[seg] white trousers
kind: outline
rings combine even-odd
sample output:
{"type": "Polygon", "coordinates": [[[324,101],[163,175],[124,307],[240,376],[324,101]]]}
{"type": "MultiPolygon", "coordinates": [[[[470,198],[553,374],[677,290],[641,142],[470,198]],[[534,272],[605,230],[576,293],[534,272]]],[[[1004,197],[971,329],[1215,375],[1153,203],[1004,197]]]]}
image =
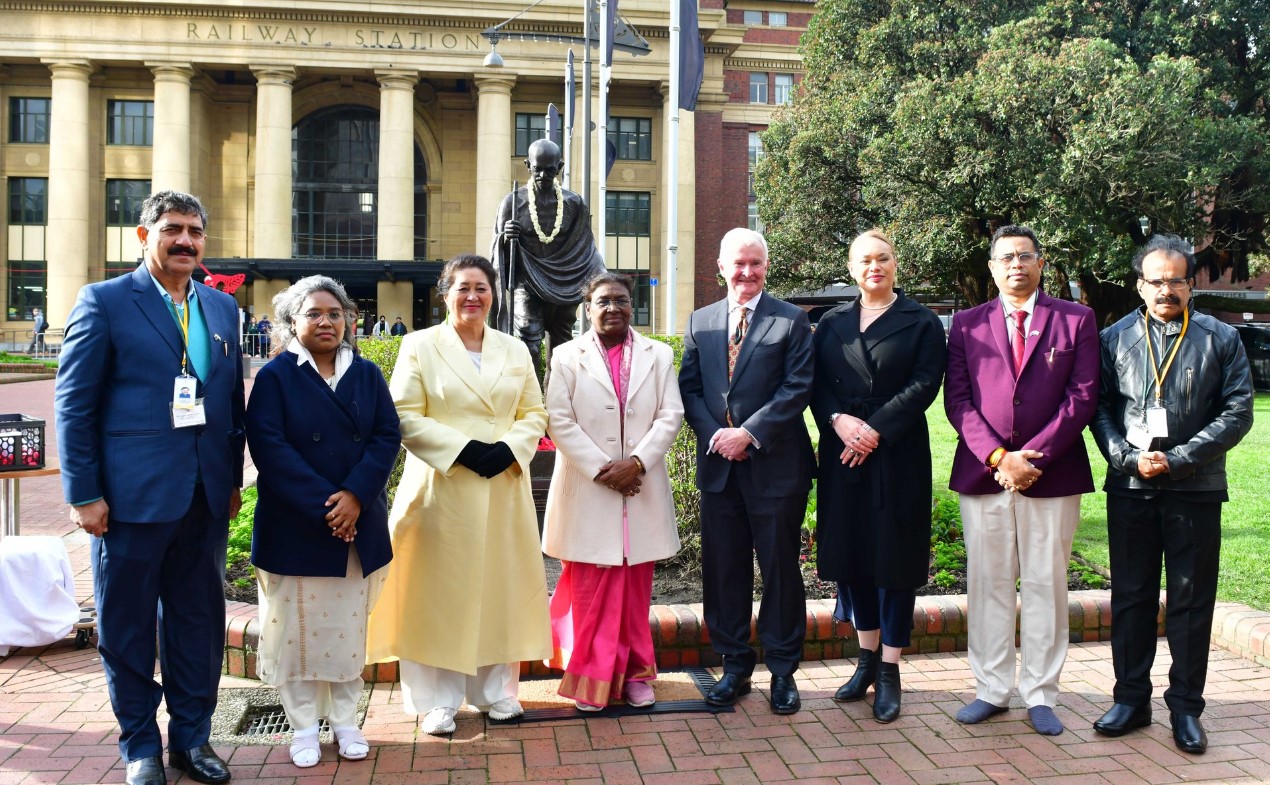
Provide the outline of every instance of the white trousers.
{"type": "Polygon", "coordinates": [[[402,658],[399,662],[399,672],[405,711],[410,714],[421,715],[441,706],[458,710],[467,702],[484,711],[497,701],[510,697],[515,698],[518,691],[519,663],[499,664],[479,667],[475,675],[430,666],[402,658]]]}
{"type": "Polygon", "coordinates": [[[1019,693],[1027,706],[1055,706],[1059,682],[1069,643],[1067,572],[1075,529],[1079,523],[1080,495],[1052,498],[1030,498],[1018,493],[1004,492],[986,495],[960,495],[960,504],[968,562],[968,656],[976,682],[977,698],[998,706],[1006,706],[1015,681],[1016,581],[1022,598],[1018,632],[1022,655],[1018,681],[1019,693]]]}
{"type": "Polygon", "coordinates": [[[356,713],[364,682],[360,677],[349,681],[337,682],[313,680],[287,681],[278,687],[285,713],[293,730],[304,731],[316,728],[321,718],[325,717],[333,729],[357,728],[356,713]]]}

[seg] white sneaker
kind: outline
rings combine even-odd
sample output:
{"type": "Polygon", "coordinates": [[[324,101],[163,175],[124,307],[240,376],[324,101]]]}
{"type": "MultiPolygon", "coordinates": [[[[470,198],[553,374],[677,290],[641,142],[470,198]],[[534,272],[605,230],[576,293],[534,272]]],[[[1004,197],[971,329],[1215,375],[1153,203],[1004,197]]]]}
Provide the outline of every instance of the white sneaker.
{"type": "Polygon", "coordinates": [[[421,728],[424,732],[430,735],[447,735],[453,733],[456,729],[455,717],[457,713],[457,709],[446,707],[437,707],[428,712],[422,719],[421,728]]]}
{"type": "Polygon", "coordinates": [[[492,704],[488,710],[488,715],[490,719],[501,721],[512,719],[524,715],[524,710],[516,697],[506,697],[492,704]]]}

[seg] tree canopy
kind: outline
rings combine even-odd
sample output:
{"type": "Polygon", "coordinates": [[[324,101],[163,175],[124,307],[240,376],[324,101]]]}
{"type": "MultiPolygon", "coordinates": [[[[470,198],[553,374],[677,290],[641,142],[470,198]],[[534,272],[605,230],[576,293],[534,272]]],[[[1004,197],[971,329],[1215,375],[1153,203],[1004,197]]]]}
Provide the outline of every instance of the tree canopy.
{"type": "Polygon", "coordinates": [[[822,0],[802,44],[807,74],[798,95],[763,135],[764,156],[755,173],[759,208],[775,262],[770,278],[775,288],[804,289],[847,279],[847,247],[857,232],[874,225],[886,229],[895,240],[903,280],[977,304],[991,295],[987,245],[993,230],[1010,222],[1031,225],[1040,236],[1049,265],[1045,284],[1052,294],[1070,298],[1069,282],[1078,281],[1100,317],[1118,316],[1134,303],[1129,262],[1135,250],[1152,232],[1171,231],[1194,239],[1213,272],[1233,268],[1236,281],[1246,277],[1249,257],[1266,248],[1265,217],[1270,208],[1267,98],[1270,58],[1259,44],[1270,25],[1270,0],[1198,0],[1184,4],[1146,1],[1008,0],[997,4],[974,0],[822,0]]]}

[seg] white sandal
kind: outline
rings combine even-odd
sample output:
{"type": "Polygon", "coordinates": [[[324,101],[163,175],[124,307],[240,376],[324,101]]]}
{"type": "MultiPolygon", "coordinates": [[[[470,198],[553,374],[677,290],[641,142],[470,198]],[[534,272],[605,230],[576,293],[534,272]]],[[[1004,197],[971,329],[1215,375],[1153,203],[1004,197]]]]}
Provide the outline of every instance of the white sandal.
{"type": "Polygon", "coordinates": [[[289,748],[290,759],[294,765],[300,768],[308,768],[316,766],[320,762],[321,754],[319,743],[318,728],[314,727],[311,731],[294,733],[292,742],[289,748]]]}
{"type": "Polygon", "coordinates": [[[333,729],[333,733],[338,744],[338,753],[341,758],[352,761],[365,759],[369,753],[370,745],[357,727],[333,729]]]}

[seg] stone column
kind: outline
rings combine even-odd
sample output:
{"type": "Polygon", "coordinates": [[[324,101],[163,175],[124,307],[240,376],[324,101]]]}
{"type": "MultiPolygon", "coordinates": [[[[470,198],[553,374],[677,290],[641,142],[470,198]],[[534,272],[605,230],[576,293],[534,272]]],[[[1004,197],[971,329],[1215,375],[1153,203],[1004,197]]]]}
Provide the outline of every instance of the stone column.
{"type": "Polygon", "coordinates": [[[511,108],[511,91],[515,83],[514,76],[505,75],[493,76],[478,75],[473,78],[478,91],[477,130],[476,213],[474,247],[477,253],[487,254],[493,238],[494,224],[499,205],[510,189],[511,181],[509,166],[514,149],[513,142],[514,129],[511,108]]]}
{"type": "Polygon", "coordinates": [[[418,80],[418,71],[402,70],[376,70],[380,86],[379,157],[377,207],[377,259],[385,261],[414,259],[414,87],[418,80]]]}
{"type": "Polygon", "coordinates": [[[146,63],[154,75],[154,118],[152,160],[151,192],[170,189],[188,193],[191,186],[191,124],[190,85],[194,70],[186,63],[146,63]]]}
{"type": "Polygon", "coordinates": [[[663,148],[662,193],[668,195],[673,187],[677,191],[677,237],[669,237],[669,221],[662,220],[662,262],[660,286],[654,289],[653,294],[659,301],[654,309],[662,323],[658,329],[665,333],[680,334],[686,326],[687,319],[694,307],[696,239],[697,189],[695,143],[695,113],[679,111],[678,162],[678,181],[672,183],[668,165],[671,149],[671,118],[675,109],[670,102],[670,82],[661,82],[660,89],[663,101],[663,148]],[[673,241],[677,248],[675,275],[675,332],[669,331],[670,321],[666,312],[665,288],[668,284],[668,247],[673,241]]]}
{"type": "MultiPolygon", "coordinates": [[[[282,66],[251,66],[252,71],[257,80],[254,191],[254,223],[251,247],[252,256],[263,259],[289,259],[292,255],[292,84],[297,75],[294,68],[282,66]]],[[[272,312],[271,298],[290,283],[285,280],[255,280],[252,285],[250,299],[255,315],[272,312]]]]}
{"type": "Polygon", "coordinates": [[[91,217],[89,212],[92,187],[89,171],[90,142],[89,121],[89,78],[95,67],[87,60],[46,61],[52,74],[49,164],[48,219],[45,248],[48,274],[47,305],[46,314],[50,324],[64,326],[81,287],[88,283],[91,217]]]}

